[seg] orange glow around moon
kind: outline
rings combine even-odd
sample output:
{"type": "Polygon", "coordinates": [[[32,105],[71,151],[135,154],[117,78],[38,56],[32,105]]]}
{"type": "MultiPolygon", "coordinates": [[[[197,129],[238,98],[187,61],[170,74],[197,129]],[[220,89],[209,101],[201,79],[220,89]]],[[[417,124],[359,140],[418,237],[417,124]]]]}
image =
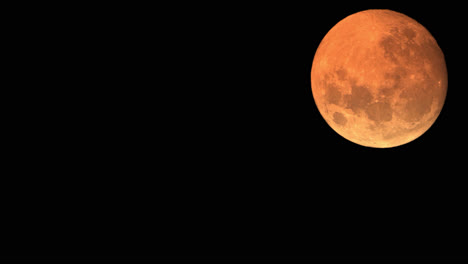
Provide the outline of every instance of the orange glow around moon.
{"type": "Polygon", "coordinates": [[[367,10],[350,15],[343,19],[328,32],[317,49],[312,65],[311,80],[313,96],[319,111],[330,127],[343,137],[357,144],[370,147],[383,148],[398,146],[413,141],[427,131],[436,120],[444,104],[447,90],[447,73],[444,55],[432,35],[418,22],[401,13],[388,10],[367,10]]]}

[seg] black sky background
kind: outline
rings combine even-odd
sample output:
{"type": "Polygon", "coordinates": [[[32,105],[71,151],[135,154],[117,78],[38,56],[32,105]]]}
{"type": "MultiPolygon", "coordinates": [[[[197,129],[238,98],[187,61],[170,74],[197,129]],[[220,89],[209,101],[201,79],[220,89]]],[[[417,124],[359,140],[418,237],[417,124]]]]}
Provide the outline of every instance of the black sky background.
{"type": "Polygon", "coordinates": [[[312,4],[233,3],[220,4],[128,5],[123,4],[22,6],[10,24],[15,27],[11,53],[17,58],[9,69],[18,75],[15,82],[6,85],[12,91],[5,116],[13,125],[6,128],[12,135],[8,142],[14,145],[5,163],[13,167],[5,171],[4,200],[5,234],[1,257],[9,259],[62,258],[72,259],[97,258],[163,260],[248,259],[317,260],[360,259],[467,259],[467,253],[465,156],[463,66],[464,18],[459,6],[431,2],[418,6],[380,4],[330,3],[319,6],[312,4]],[[366,148],[343,139],[326,124],[315,106],[310,85],[310,72],[315,51],[325,34],[340,20],[353,13],[372,8],[384,8],[404,13],[425,26],[434,36],[445,55],[449,83],[446,103],[437,121],[424,135],[409,144],[389,149],[366,148]]]}

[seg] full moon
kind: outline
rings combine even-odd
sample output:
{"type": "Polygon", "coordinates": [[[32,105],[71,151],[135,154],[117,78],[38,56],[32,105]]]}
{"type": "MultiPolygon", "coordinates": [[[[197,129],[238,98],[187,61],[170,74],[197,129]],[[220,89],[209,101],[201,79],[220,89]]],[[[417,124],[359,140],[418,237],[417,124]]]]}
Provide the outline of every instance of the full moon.
{"type": "Polygon", "coordinates": [[[316,51],[312,65],[311,78],[312,93],[318,110],[330,127],[340,135],[350,141],[363,146],[379,148],[388,148],[402,145],[412,141],[424,134],[432,125],[439,115],[444,104],[447,91],[447,71],[444,56],[436,41],[426,28],[413,19],[403,14],[389,10],[366,10],[348,16],[335,25],[325,36],[316,51]]]}

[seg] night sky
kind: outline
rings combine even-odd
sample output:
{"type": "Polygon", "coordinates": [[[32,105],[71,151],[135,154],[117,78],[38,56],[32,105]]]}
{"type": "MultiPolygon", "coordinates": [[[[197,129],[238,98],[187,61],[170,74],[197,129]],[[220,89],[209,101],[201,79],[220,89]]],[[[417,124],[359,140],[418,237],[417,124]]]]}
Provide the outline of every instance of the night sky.
{"type": "Polygon", "coordinates": [[[219,4],[127,5],[122,4],[67,6],[25,6],[17,8],[16,30],[21,70],[14,87],[7,118],[13,122],[13,149],[8,161],[15,169],[6,194],[8,207],[3,215],[9,222],[1,257],[6,258],[95,258],[172,260],[195,259],[258,259],[313,260],[418,258],[467,259],[466,194],[464,122],[466,90],[462,84],[464,60],[464,23],[460,6],[425,3],[421,6],[328,3],[317,7],[312,4],[231,3],[219,4]],[[384,149],[362,147],[342,138],[327,125],[315,105],[310,86],[310,73],[315,52],[325,34],[344,17],[359,11],[375,8],[391,9],[413,18],[429,30],[444,53],[448,71],[448,91],[445,105],[434,125],[418,139],[400,147],[384,149]]]}

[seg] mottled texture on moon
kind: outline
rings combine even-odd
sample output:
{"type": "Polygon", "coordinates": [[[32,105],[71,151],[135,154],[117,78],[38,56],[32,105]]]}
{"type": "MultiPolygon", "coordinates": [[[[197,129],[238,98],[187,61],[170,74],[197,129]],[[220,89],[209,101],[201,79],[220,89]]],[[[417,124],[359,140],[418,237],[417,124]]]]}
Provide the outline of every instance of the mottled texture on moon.
{"type": "Polygon", "coordinates": [[[447,90],[447,74],[444,56],[435,39],[422,25],[405,15],[389,10],[366,10],[347,17],[334,26],[326,35],[317,49],[312,66],[311,79],[313,96],[320,113],[333,130],[348,140],[364,146],[382,148],[398,146],[414,140],[427,131],[436,120],[444,104],[447,90]]]}

